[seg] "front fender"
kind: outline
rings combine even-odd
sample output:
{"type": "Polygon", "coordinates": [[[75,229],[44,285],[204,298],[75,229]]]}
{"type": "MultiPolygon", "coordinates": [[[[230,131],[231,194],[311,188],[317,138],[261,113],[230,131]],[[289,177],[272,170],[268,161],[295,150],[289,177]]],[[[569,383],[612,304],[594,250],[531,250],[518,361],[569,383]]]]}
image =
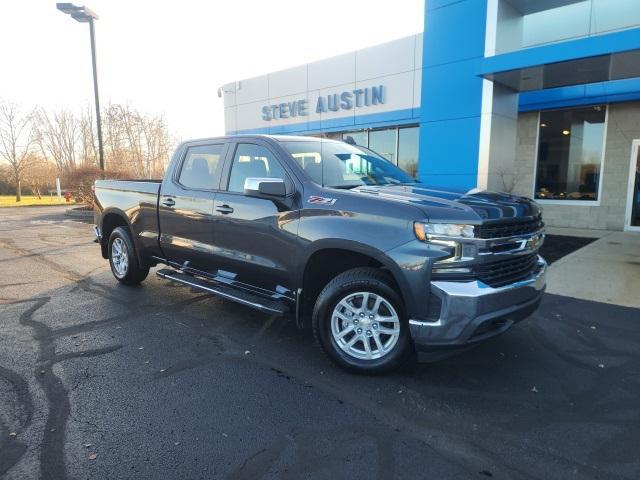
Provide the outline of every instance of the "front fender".
{"type": "Polygon", "coordinates": [[[299,286],[303,284],[304,272],[309,260],[313,254],[322,250],[333,249],[343,250],[365,255],[374,259],[384,266],[383,267],[389,271],[400,289],[400,293],[405,303],[405,307],[409,309],[412,299],[406,297],[406,293],[411,291],[407,277],[398,263],[390,256],[386,253],[367,244],[355,241],[337,238],[320,239],[310,244],[303,250],[302,256],[301,267],[298,272],[296,282],[299,286]]]}

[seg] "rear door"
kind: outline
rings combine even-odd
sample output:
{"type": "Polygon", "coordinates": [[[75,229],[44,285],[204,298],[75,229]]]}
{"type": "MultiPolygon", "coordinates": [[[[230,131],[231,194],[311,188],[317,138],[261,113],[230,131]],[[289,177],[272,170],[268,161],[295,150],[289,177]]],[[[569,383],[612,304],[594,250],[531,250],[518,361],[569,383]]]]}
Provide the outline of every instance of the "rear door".
{"type": "Polygon", "coordinates": [[[193,144],[185,148],[179,161],[166,176],[161,188],[158,209],[160,229],[160,244],[164,257],[174,263],[191,267],[204,272],[213,272],[215,268],[213,257],[213,218],[215,196],[219,188],[222,168],[228,144],[222,141],[203,144],[193,144]]]}
{"type": "Polygon", "coordinates": [[[293,273],[299,250],[297,232],[299,216],[299,198],[292,176],[269,145],[258,140],[251,140],[230,146],[221,188],[216,197],[214,209],[215,243],[220,273],[230,279],[267,294],[292,296],[293,273]],[[286,182],[288,194],[286,198],[279,200],[251,197],[244,195],[244,181],[248,177],[271,178],[282,178],[286,182]]]}

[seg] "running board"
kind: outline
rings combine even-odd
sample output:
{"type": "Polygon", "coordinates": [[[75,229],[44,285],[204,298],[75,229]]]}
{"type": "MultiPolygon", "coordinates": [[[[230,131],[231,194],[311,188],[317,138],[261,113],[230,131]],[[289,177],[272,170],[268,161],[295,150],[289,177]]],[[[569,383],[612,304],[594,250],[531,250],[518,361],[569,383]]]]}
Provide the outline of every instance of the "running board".
{"type": "Polygon", "coordinates": [[[268,299],[227,286],[219,284],[190,275],[171,269],[162,269],[155,272],[159,277],[198,289],[261,311],[269,314],[281,316],[285,315],[289,310],[286,304],[280,301],[268,299]]]}

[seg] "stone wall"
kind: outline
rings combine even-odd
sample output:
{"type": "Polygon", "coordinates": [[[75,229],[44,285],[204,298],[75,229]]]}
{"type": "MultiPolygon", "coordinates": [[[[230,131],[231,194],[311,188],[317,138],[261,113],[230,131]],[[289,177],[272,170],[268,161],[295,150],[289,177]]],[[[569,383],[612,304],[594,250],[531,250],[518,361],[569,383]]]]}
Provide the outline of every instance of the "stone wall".
{"type": "MultiPolygon", "coordinates": [[[[599,193],[601,205],[578,205],[544,204],[544,216],[546,224],[550,226],[595,229],[620,230],[624,229],[626,203],[628,191],[629,165],[633,139],[640,139],[640,101],[608,105],[609,110],[606,137],[604,166],[602,175],[602,189],[599,193]]],[[[538,112],[528,112],[519,114],[518,123],[518,139],[516,150],[515,176],[513,192],[533,198],[533,190],[536,160],[536,150],[538,119],[538,112]]]]}

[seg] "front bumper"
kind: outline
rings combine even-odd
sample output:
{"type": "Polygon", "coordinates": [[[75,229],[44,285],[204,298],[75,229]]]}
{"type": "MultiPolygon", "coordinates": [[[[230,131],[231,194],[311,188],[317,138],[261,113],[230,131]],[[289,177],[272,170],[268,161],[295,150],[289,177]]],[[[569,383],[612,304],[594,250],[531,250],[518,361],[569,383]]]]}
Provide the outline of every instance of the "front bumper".
{"type": "Polygon", "coordinates": [[[465,347],[504,332],[514,324],[532,314],[538,306],[546,286],[546,262],[538,255],[538,265],[532,274],[526,279],[501,287],[491,287],[478,280],[464,282],[438,281],[431,281],[431,295],[438,297],[441,306],[438,319],[409,319],[409,327],[417,351],[426,351],[440,347],[465,347]]]}

